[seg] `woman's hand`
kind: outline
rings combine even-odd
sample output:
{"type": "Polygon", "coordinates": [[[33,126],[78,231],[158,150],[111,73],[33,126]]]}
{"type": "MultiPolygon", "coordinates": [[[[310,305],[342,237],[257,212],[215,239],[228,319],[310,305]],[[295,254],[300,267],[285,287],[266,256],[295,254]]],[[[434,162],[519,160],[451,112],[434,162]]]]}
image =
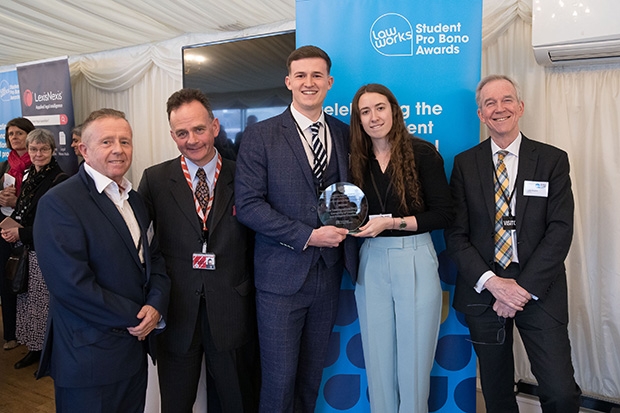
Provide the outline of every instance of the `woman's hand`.
{"type": "Polygon", "coordinates": [[[20,240],[19,234],[19,230],[16,226],[15,228],[3,229],[0,232],[0,234],[4,240],[10,243],[12,243],[16,242],[20,240]]]}
{"type": "Polygon", "coordinates": [[[361,227],[359,232],[350,234],[353,236],[358,237],[375,237],[385,230],[395,229],[395,218],[389,217],[380,217],[371,219],[368,223],[361,227]]]}
{"type": "Polygon", "coordinates": [[[13,208],[15,207],[17,198],[16,189],[13,185],[7,187],[0,191],[0,206],[5,206],[13,208]]]}

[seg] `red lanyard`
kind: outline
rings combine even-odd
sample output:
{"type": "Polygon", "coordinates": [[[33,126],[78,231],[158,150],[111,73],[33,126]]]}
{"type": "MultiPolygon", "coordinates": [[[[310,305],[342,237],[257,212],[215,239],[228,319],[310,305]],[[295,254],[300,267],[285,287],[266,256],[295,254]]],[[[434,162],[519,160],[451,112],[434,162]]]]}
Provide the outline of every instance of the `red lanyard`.
{"type": "Polygon", "coordinates": [[[197,214],[202,221],[203,225],[203,231],[207,231],[206,222],[209,214],[212,207],[214,197],[215,187],[221,170],[222,162],[222,157],[218,152],[218,156],[214,178],[210,190],[209,198],[206,210],[206,213],[204,213],[201,206],[194,193],[193,189],[193,185],[192,180],[184,156],[181,156],[181,162],[182,170],[187,182],[189,187],[192,192],[195,204],[197,214]]]}

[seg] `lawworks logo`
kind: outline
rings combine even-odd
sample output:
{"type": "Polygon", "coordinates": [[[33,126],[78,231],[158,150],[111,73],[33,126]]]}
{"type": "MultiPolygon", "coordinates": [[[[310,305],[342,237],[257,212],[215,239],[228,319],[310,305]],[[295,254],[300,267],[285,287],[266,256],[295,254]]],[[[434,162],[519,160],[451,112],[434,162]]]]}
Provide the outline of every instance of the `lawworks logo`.
{"type": "Polygon", "coordinates": [[[395,13],[387,13],[376,19],[372,25],[370,31],[370,40],[373,47],[378,53],[387,56],[413,56],[413,31],[410,22],[402,15],[395,13]]]}
{"type": "Polygon", "coordinates": [[[5,102],[9,102],[11,98],[10,88],[9,84],[7,80],[3,79],[0,83],[0,100],[5,102]]]}
{"type": "Polygon", "coordinates": [[[23,100],[24,104],[28,107],[32,106],[33,102],[33,92],[29,89],[27,89],[23,94],[23,100]]]}

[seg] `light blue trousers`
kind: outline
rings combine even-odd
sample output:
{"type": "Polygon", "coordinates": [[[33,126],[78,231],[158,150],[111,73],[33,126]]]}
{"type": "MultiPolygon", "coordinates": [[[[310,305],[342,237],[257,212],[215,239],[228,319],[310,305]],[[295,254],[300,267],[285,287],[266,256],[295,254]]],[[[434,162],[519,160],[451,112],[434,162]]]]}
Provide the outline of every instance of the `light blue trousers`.
{"type": "Polygon", "coordinates": [[[427,412],[430,387],[430,377],[437,341],[441,316],[442,294],[438,272],[438,259],[429,233],[402,237],[381,237],[365,239],[360,251],[360,265],[355,293],[359,317],[364,356],[368,379],[371,411],[375,413],[414,413],[427,412]]]}

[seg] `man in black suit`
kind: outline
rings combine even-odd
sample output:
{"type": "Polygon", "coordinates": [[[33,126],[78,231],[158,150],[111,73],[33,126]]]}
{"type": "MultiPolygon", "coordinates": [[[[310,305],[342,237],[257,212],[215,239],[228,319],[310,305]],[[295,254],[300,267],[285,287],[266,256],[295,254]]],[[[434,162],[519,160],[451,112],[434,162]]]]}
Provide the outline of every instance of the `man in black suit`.
{"type": "Polygon", "coordinates": [[[219,122],[214,116],[208,99],[200,90],[183,88],[169,97],[167,104],[170,133],[180,152],[180,156],[147,169],[144,173],[139,186],[153,220],[155,237],[159,242],[172,284],[167,330],[159,336],[158,371],[163,412],[191,412],[195,400],[204,354],[208,373],[208,407],[210,412],[252,412],[258,408],[258,363],[253,279],[252,274],[252,233],[237,221],[234,199],[235,162],[223,159],[213,145],[220,129],[219,122]]]}
{"type": "Polygon", "coordinates": [[[33,233],[39,264],[50,293],[50,308],[46,333],[38,377],[50,374],[54,379],[56,412],[144,412],[147,383],[147,350],[155,361],[153,333],[164,326],[169,296],[170,282],[160,255],[155,246],[151,254],[147,232],[149,224],[148,213],[139,195],[131,189],[131,184],[124,176],[132,162],[132,130],[123,113],[112,109],[101,109],[90,114],[84,124],[80,150],[85,160],[77,174],[48,191],[39,201],[33,233]]]}
{"type": "Polygon", "coordinates": [[[465,314],[474,348],[479,358],[481,383],[487,411],[500,413],[518,412],[514,389],[513,324],[519,329],[538,387],[543,412],[578,413],[580,391],[574,379],[568,330],[567,285],[564,262],[572,240],[574,204],[569,173],[569,161],[566,153],[554,147],[528,139],[520,132],[518,122],[524,110],[517,83],[505,76],[491,75],[480,81],[476,93],[479,119],[488,127],[491,138],[456,156],[451,181],[457,216],[454,225],[445,231],[448,252],[457,264],[458,274],[453,306],[465,314]]]}

